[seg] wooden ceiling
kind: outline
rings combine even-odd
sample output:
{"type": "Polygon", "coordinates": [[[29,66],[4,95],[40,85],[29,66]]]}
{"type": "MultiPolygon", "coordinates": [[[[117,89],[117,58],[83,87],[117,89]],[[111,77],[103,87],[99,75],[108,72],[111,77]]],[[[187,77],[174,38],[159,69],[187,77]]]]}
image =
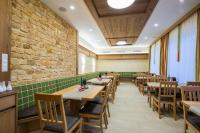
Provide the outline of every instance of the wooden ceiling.
{"type": "Polygon", "coordinates": [[[144,26],[152,12],[158,1],[159,0],[136,0],[130,7],[123,9],[117,10],[112,8],[108,6],[107,1],[108,0],[84,0],[89,9],[91,13],[95,19],[103,34],[106,40],[110,46],[116,46],[116,42],[121,41],[127,41],[127,45],[131,45],[132,44],[136,41],[140,34],[144,26]]]}

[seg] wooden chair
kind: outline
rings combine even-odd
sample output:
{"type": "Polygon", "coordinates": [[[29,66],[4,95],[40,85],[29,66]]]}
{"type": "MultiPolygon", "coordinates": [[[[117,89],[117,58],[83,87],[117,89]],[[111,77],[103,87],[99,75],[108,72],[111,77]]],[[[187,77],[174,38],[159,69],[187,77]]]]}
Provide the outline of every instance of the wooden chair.
{"type": "Polygon", "coordinates": [[[113,104],[114,102],[115,96],[117,85],[117,80],[116,82],[117,79],[114,75],[114,78],[113,78],[111,86],[109,90],[108,89],[108,93],[109,99],[110,97],[113,104]]]}
{"type": "MultiPolygon", "coordinates": [[[[191,127],[195,132],[196,133],[200,133],[200,124],[199,126],[200,121],[200,117],[189,112],[189,108],[183,104],[184,118],[184,133],[188,133],[188,127],[191,127]]],[[[200,101],[200,86],[183,86],[181,89],[182,97],[182,101],[200,101]]]]}
{"type": "Polygon", "coordinates": [[[66,116],[62,95],[43,94],[38,94],[40,93],[36,94],[35,93],[35,98],[38,111],[40,120],[40,124],[41,132],[53,132],[72,133],[82,133],[82,119],[77,117],[71,116],[66,116]]]}
{"type": "Polygon", "coordinates": [[[173,116],[176,121],[176,96],[177,82],[175,82],[165,81],[160,83],[160,87],[159,90],[158,95],[154,95],[153,98],[153,110],[157,109],[158,110],[159,118],[161,118],[161,105],[164,104],[168,104],[170,108],[171,106],[173,111],[173,116]]]}
{"type": "Polygon", "coordinates": [[[188,81],[187,84],[187,86],[200,86],[200,82],[190,81],[188,81]]]}
{"type": "MultiPolygon", "coordinates": [[[[112,90],[113,81],[111,81],[106,87],[105,89],[107,89],[108,93],[108,94],[107,97],[108,95],[107,101],[108,99],[106,106],[106,108],[109,118],[110,116],[109,101],[108,103],[109,99],[109,91],[111,95],[113,91],[112,90]]],[[[90,103],[103,104],[104,94],[105,94],[105,90],[102,90],[104,91],[101,91],[100,95],[96,97],[93,101],[89,101],[90,103]]]]}
{"type": "MultiPolygon", "coordinates": [[[[151,107],[152,100],[152,96],[155,95],[156,91],[155,88],[151,87],[148,87],[147,85],[147,93],[149,105],[151,107]]],[[[157,78],[153,76],[148,76],[147,78],[147,82],[157,82],[157,78]]]]}
{"type": "Polygon", "coordinates": [[[85,125],[93,126],[97,127],[96,126],[100,127],[100,132],[103,133],[103,122],[105,126],[105,128],[107,128],[108,120],[107,121],[106,106],[108,101],[107,97],[108,99],[108,91],[106,88],[104,92],[101,92],[105,94],[102,94],[104,97],[102,104],[90,103],[90,102],[85,105],[80,111],[79,114],[83,119],[84,120],[83,123],[85,125]],[[88,121],[91,120],[93,121],[88,121]]]}
{"type": "Polygon", "coordinates": [[[144,94],[145,86],[146,88],[147,75],[144,75],[139,77],[143,77],[140,79],[138,79],[137,83],[138,81],[138,89],[140,93],[144,94]]]}

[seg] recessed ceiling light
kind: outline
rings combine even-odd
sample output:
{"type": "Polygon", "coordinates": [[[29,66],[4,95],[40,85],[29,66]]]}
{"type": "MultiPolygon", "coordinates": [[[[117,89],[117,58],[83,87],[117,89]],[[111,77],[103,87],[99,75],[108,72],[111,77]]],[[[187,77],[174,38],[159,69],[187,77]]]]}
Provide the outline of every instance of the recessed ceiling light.
{"type": "Polygon", "coordinates": [[[72,10],[75,10],[75,6],[72,5],[71,4],[69,8],[72,10]]]}
{"type": "Polygon", "coordinates": [[[146,40],[149,38],[146,36],[143,38],[146,40]]]}
{"type": "Polygon", "coordinates": [[[115,44],[118,45],[126,45],[128,43],[125,41],[119,41],[115,44]]]}
{"type": "Polygon", "coordinates": [[[107,4],[112,8],[117,9],[121,9],[126,8],[133,4],[135,1],[136,0],[107,0],[107,4]]]}
{"type": "Polygon", "coordinates": [[[91,32],[94,30],[91,28],[88,30],[91,32]]]}
{"type": "Polygon", "coordinates": [[[154,27],[158,27],[160,25],[158,23],[154,23],[154,27]]]}
{"type": "Polygon", "coordinates": [[[179,0],[180,3],[184,3],[184,0],[179,0]]]}
{"type": "Polygon", "coordinates": [[[60,8],[59,6],[59,10],[62,12],[66,12],[67,11],[66,8],[61,6],[60,8]]]}

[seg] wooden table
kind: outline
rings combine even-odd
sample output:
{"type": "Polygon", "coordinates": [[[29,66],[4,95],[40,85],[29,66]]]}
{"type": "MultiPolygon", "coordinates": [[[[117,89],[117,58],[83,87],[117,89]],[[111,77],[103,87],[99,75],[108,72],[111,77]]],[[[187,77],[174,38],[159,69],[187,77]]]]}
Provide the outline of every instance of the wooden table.
{"type": "MultiPolygon", "coordinates": [[[[160,82],[147,82],[147,86],[150,87],[157,89],[161,88],[160,87],[160,82]]],[[[184,85],[178,85],[177,88],[180,89],[182,88],[180,87],[184,85]]]]}
{"type": "Polygon", "coordinates": [[[98,78],[93,78],[95,79],[88,80],[87,83],[95,85],[101,85],[105,86],[112,80],[110,79],[103,79],[103,77],[100,81],[98,78]]]}
{"type": "Polygon", "coordinates": [[[80,92],[79,90],[80,86],[81,85],[76,85],[72,86],[68,88],[66,88],[62,90],[58,91],[52,94],[58,95],[62,95],[63,97],[63,99],[69,99],[70,101],[70,113],[73,115],[78,116],[80,108],[81,108],[81,102],[90,101],[94,99],[105,87],[105,86],[89,85],[88,84],[88,89],[85,90],[80,92]]]}
{"type": "Polygon", "coordinates": [[[145,77],[141,77],[139,76],[135,78],[138,80],[144,80],[142,79],[146,80],[148,78],[144,76],[145,77]]]}
{"type": "Polygon", "coordinates": [[[200,101],[182,101],[182,102],[185,107],[189,109],[189,111],[193,112],[194,113],[199,116],[200,116],[200,101]]]}
{"type": "Polygon", "coordinates": [[[75,100],[90,101],[94,99],[105,87],[103,86],[92,85],[88,85],[88,89],[86,89],[83,91],[79,91],[80,85],[76,85],[72,86],[68,88],[58,91],[52,94],[61,95],[63,95],[63,99],[71,99],[75,100]]]}
{"type": "Polygon", "coordinates": [[[100,78],[105,79],[113,79],[115,77],[113,76],[103,76],[100,78]]]}
{"type": "Polygon", "coordinates": [[[189,108],[192,106],[200,106],[200,102],[196,101],[182,101],[183,105],[184,105],[189,108]]]}

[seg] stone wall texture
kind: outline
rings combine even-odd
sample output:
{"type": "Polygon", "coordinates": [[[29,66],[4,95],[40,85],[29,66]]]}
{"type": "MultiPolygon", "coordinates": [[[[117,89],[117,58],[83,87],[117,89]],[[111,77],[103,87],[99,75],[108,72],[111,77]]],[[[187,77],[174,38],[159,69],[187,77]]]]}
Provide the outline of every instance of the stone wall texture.
{"type": "Polygon", "coordinates": [[[11,21],[11,81],[15,84],[22,84],[38,82],[50,80],[58,78],[74,76],[76,75],[77,57],[77,31],[65,21],[57,15],[55,13],[39,0],[12,0],[11,21]]]}

